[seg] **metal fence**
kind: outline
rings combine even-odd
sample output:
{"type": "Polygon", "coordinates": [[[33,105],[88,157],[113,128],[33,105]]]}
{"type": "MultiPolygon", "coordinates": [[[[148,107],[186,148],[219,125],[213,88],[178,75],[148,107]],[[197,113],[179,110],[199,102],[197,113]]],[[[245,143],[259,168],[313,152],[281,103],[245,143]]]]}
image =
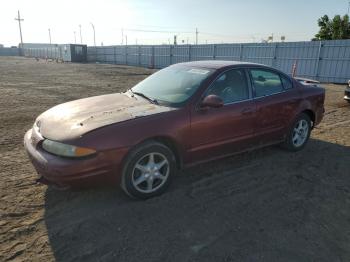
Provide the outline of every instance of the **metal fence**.
{"type": "Polygon", "coordinates": [[[29,57],[34,57],[38,58],[47,59],[61,60],[65,62],[86,62],[87,52],[87,45],[71,44],[37,44],[31,43],[29,44],[24,44],[24,47],[20,49],[22,50],[22,55],[29,57]]]}
{"type": "Polygon", "coordinates": [[[19,56],[20,54],[20,49],[18,48],[0,48],[0,56],[19,56]]]}
{"type": "Polygon", "coordinates": [[[46,47],[27,48],[22,48],[23,52],[23,55],[27,57],[47,58],[50,59],[63,59],[62,51],[62,47],[61,46],[53,45],[49,47],[46,47]]]}
{"type": "Polygon", "coordinates": [[[322,82],[345,83],[350,79],[350,40],[333,40],[331,41],[291,42],[277,43],[263,43],[229,44],[191,45],[170,45],[138,46],[134,45],[126,46],[118,46],[88,47],[87,58],[89,62],[94,62],[129,65],[156,68],[163,68],[175,63],[200,60],[232,60],[259,63],[271,66],[290,74],[294,63],[298,63],[296,72],[298,76],[316,79],[322,82]]]}

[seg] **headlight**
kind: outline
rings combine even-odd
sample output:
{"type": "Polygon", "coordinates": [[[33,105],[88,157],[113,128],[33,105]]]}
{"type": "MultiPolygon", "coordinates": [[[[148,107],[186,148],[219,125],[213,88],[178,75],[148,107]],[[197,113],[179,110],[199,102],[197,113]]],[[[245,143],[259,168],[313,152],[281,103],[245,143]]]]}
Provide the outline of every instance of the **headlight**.
{"type": "Polygon", "coordinates": [[[82,157],[90,155],[95,153],[96,151],[92,149],[70,145],[54,141],[47,139],[45,139],[42,144],[43,149],[53,154],[66,157],[82,157]]]}

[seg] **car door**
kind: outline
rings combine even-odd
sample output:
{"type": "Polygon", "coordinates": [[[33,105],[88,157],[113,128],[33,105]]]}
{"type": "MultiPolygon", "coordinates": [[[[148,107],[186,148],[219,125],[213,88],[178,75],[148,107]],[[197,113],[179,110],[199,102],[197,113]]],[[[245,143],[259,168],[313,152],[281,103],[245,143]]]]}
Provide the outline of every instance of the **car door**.
{"type": "Polygon", "coordinates": [[[300,101],[300,96],[298,91],[294,88],[290,79],[275,71],[263,68],[253,68],[249,70],[254,93],[254,98],[256,105],[256,140],[255,144],[258,146],[274,143],[283,140],[291,117],[294,113],[300,101]]]}
{"type": "Polygon", "coordinates": [[[191,112],[191,144],[190,155],[193,162],[198,162],[230,154],[236,151],[240,151],[251,146],[251,142],[254,132],[253,128],[255,119],[255,104],[252,98],[251,88],[247,72],[243,69],[231,69],[219,75],[206,91],[202,97],[214,94],[220,97],[225,104],[219,108],[201,108],[198,103],[191,112]]]}

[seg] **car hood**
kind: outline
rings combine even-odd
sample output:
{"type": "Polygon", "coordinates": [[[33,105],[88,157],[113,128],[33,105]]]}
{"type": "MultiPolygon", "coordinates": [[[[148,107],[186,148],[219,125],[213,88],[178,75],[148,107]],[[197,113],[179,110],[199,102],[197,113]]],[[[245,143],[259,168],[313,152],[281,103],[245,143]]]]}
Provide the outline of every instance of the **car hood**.
{"type": "Polygon", "coordinates": [[[115,94],[110,94],[81,99],[65,103],[55,106],[45,112],[38,117],[35,123],[43,137],[54,140],[59,141],[69,140],[77,138],[90,131],[108,125],[137,118],[169,111],[175,109],[169,107],[156,105],[143,98],[129,95],[126,93],[117,93],[115,94]]]}

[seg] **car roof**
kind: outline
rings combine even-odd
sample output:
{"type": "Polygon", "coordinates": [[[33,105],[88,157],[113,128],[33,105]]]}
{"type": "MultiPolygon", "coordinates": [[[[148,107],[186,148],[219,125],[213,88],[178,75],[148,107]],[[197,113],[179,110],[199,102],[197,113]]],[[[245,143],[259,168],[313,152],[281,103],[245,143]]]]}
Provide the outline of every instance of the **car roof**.
{"type": "Polygon", "coordinates": [[[242,65],[247,66],[258,66],[269,67],[261,64],[247,62],[237,61],[214,60],[203,60],[201,61],[195,61],[180,63],[176,65],[181,65],[191,67],[196,67],[212,69],[218,69],[233,66],[238,66],[242,65]]]}

